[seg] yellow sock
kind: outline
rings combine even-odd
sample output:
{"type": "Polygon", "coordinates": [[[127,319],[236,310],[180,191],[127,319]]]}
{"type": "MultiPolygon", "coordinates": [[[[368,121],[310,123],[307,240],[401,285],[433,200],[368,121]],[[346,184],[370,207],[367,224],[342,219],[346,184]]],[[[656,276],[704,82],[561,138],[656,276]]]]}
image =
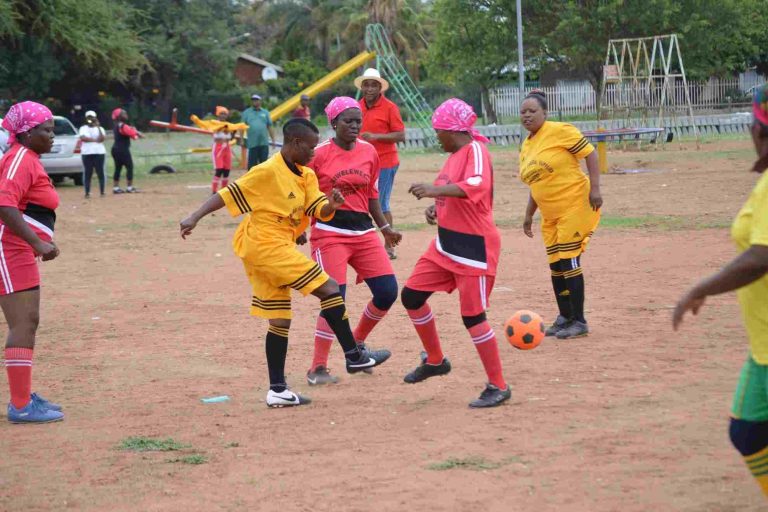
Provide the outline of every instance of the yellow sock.
{"type": "Polygon", "coordinates": [[[767,447],[754,454],[743,457],[746,463],[753,476],[757,481],[765,495],[768,496],[768,447],[767,447]]]}

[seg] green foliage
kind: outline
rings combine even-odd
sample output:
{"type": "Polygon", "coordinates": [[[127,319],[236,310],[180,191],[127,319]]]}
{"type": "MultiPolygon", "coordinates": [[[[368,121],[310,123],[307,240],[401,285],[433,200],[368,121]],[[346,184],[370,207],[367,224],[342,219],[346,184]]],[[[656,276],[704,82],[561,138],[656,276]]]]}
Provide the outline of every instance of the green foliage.
{"type": "Polygon", "coordinates": [[[193,454],[191,455],[169,459],[165,462],[172,463],[179,463],[193,465],[198,465],[206,463],[208,460],[204,455],[198,454],[193,454]]]}
{"type": "Polygon", "coordinates": [[[191,446],[179,443],[171,438],[161,439],[138,436],[133,436],[125,439],[119,444],[119,449],[127,451],[143,452],[150,451],[178,451],[191,446]]]}

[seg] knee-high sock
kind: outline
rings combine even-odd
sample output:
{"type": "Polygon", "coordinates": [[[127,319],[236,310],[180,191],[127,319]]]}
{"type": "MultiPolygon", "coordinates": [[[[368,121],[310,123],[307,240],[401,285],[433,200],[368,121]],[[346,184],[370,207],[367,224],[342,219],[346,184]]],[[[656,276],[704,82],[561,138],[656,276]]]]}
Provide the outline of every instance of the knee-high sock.
{"type": "Polygon", "coordinates": [[[416,330],[424,348],[427,353],[427,364],[437,365],[441,364],[444,358],[434,318],[430,307],[426,302],[422,306],[417,309],[411,309],[407,310],[409,316],[416,330]]]}
{"type": "Polygon", "coordinates": [[[753,476],[757,481],[765,495],[768,496],[768,446],[762,450],[754,454],[744,457],[744,459],[753,476]]]}
{"type": "Polygon", "coordinates": [[[12,405],[17,409],[21,409],[29,403],[31,394],[31,381],[32,369],[33,349],[16,347],[5,348],[5,363],[9,384],[12,405]]]}
{"type": "Polygon", "coordinates": [[[367,305],[361,316],[357,326],[354,332],[354,337],[357,343],[364,343],[372,330],[383,318],[386,314],[387,310],[377,308],[371,300],[367,305]]]}
{"type": "Polygon", "coordinates": [[[286,384],[284,372],[287,350],[289,329],[270,325],[266,337],[266,342],[265,347],[269,374],[270,382],[270,390],[277,392],[283,392],[286,388],[286,384]]]}
{"type": "Polygon", "coordinates": [[[211,182],[212,192],[215,193],[217,192],[219,185],[220,179],[219,177],[214,175],[211,182]]]}
{"type": "Polygon", "coordinates": [[[561,268],[568,289],[571,307],[573,312],[572,319],[582,322],[586,322],[584,315],[585,288],[582,268],[580,266],[580,257],[565,260],[561,260],[561,268]]]}
{"type": "Polygon", "coordinates": [[[567,287],[566,280],[561,269],[561,260],[550,264],[552,285],[555,296],[558,306],[560,315],[567,319],[571,319],[573,314],[570,301],[570,293],[567,287]]]}
{"type": "Polygon", "coordinates": [[[507,386],[503,376],[497,341],[493,330],[487,320],[468,329],[486,372],[489,382],[501,389],[506,389],[507,386]]]}
{"type": "Polygon", "coordinates": [[[360,352],[354,339],[349,323],[344,300],[340,293],[336,293],[328,296],[321,300],[321,307],[322,313],[342,347],[346,357],[354,360],[358,359],[360,352]]]}
{"type": "Polygon", "coordinates": [[[332,345],[335,337],[331,328],[323,316],[319,315],[316,322],[316,327],[314,343],[314,352],[313,359],[310,371],[314,370],[319,366],[327,367],[329,354],[332,345]]]}

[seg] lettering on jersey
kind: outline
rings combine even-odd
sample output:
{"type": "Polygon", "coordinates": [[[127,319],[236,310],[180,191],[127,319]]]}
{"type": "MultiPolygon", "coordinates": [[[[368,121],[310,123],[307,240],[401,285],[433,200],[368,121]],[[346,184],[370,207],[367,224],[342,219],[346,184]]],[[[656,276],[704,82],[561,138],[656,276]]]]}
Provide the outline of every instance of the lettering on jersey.
{"type": "Polygon", "coordinates": [[[290,225],[294,228],[298,227],[301,223],[304,215],[304,211],[303,206],[294,207],[288,219],[290,223],[290,225]]]}
{"type": "Polygon", "coordinates": [[[336,173],[331,179],[332,187],[339,189],[343,195],[353,195],[357,190],[366,189],[369,187],[370,175],[362,170],[356,169],[345,169],[336,173]]]}
{"type": "MultiPolygon", "coordinates": [[[[440,173],[434,183],[438,186],[449,185],[447,184],[452,184],[452,181],[448,175],[444,173],[440,173]]],[[[438,207],[444,207],[446,201],[445,197],[436,197],[435,200],[435,205],[438,207]]]]}
{"type": "Polygon", "coordinates": [[[534,159],[527,162],[524,166],[524,168],[521,173],[521,180],[528,185],[534,184],[544,178],[546,172],[550,174],[554,172],[554,168],[549,164],[542,160],[536,160],[534,159]]]}

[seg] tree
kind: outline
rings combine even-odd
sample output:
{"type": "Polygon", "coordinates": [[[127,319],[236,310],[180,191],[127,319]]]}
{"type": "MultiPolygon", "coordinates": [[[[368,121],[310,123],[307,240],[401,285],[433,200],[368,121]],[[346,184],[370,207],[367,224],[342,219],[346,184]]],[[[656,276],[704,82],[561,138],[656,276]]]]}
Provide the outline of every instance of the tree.
{"type": "Polygon", "coordinates": [[[432,77],[452,84],[478,84],[487,109],[490,122],[497,123],[496,114],[488,100],[489,89],[503,80],[509,63],[516,61],[516,53],[509,50],[516,47],[516,36],[514,20],[514,1],[470,0],[437,0],[434,5],[433,16],[437,21],[434,40],[429,48],[427,69],[432,77]]]}
{"type": "Polygon", "coordinates": [[[109,0],[91,0],[87,3],[68,0],[28,0],[24,2],[0,0],[0,64],[0,89],[6,90],[12,98],[41,97],[51,92],[50,87],[66,66],[75,69],[80,73],[104,80],[125,80],[132,71],[146,64],[140,39],[128,24],[135,11],[121,1],[109,0]]]}

